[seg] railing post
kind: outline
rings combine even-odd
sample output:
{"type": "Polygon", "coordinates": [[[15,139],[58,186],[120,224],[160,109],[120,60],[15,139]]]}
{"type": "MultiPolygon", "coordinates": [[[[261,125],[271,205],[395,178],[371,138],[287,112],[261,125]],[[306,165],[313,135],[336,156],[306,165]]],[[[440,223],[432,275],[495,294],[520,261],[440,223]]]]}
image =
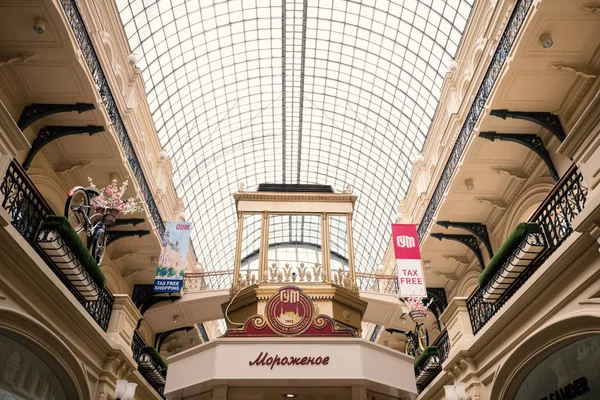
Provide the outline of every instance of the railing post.
{"type": "Polygon", "coordinates": [[[458,353],[469,349],[474,340],[469,314],[467,307],[467,297],[455,297],[450,302],[445,310],[439,317],[440,321],[444,323],[446,327],[450,344],[450,351],[446,360],[452,360],[458,353]]]}
{"type": "Polygon", "coordinates": [[[124,294],[115,294],[114,299],[113,308],[107,331],[108,338],[117,346],[122,346],[123,351],[133,357],[132,346],[132,342],[134,333],[137,323],[142,316],[129,296],[124,294]]]}

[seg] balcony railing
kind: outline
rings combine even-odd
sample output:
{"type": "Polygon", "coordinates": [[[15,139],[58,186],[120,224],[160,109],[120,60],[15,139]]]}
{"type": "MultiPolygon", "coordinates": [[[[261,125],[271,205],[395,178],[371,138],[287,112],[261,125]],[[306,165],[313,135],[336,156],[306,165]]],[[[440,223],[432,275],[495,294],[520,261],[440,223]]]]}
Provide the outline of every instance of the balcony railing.
{"type": "MultiPolygon", "coordinates": [[[[446,330],[443,330],[440,334],[432,346],[435,346],[437,349],[437,355],[433,356],[430,356],[430,358],[435,358],[437,363],[440,363],[437,367],[427,378],[423,383],[417,385],[418,393],[422,392],[439,374],[441,372],[443,363],[447,358],[449,354],[450,350],[450,344],[448,334],[446,330]]],[[[415,369],[415,376],[419,376],[423,371],[427,367],[427,361],[415,369]]]]}
{"type": "Polygon", "coordinates": [[[396,275],[383,275],[363,273],[356,272],[356,284],[359,290],[363,292],[374,292],[388,294],[396,294],[398,291],[398,283],[396,275]]]}
{"type": "Polygon", "coordinates": [[[485,291],[478,287],[468,300],[467,305],[474,334],[477,334],[498,311],[534,273],[560,246],[569,236],[573,232],[572,221],[584,208],[587,195],[587,188],[582,185],[583,177],[574,164],[562,178],[533,215],[528,222],[536,222],[541,226],[547,240],[547,247],[521,274],[508,288],[504,294],[494,303],[484,301],[484,295],[485,291]]]}
{"type": "Polygon", "coordinates": [[[186,273],[184,277],[183,289],[185,293],[189,293],[216,290],[224,290],[231,289],[233,282],[233,270],[223,270],[221,271],[216,271],[193,273],[186,273]]]}
{"type": "Polygon", "coordinates": [[[4,178],[0,187],[0,191],[4,196],[2,206],[10,215],[11,223],[15,228],[43,259],[61,281],[104,331],[107,330],[113,305],[114,298],[107,288],[101,290],[97,300],[91,301],[86,300],[56,264],[46,256],[36,243],[37,234],[40,226],[46,216],[53,213],[52,210],[18,162],[13,160],[9,165],[4,178]]]}
{"type": "MultiPolygon", "coordinates": [[[[134,360],[138,363],[138,370],[147,382],[164,398],[163,394],[165,385],[157,383],[140,365],[140,361],[144,355],[142,350],[149,345],[148,344],[136,329],[134,333],[131,346],[134,360]]],[[[153,362],[155,369],[161,374],[164,379],[166,379],[166,369],[161,368],[156,362],[153,362]]],[[[150,357],[149,359],[152,363],[153,360],[150,357]]]]}

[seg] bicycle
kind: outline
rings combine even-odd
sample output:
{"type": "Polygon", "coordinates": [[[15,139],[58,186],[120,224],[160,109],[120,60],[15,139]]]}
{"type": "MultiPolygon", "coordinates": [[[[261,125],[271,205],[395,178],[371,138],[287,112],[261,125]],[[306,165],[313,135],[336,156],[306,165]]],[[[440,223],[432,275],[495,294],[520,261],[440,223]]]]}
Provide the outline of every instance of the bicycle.
{"type": "Polygon", "coordinates": [[[407,338],[405,345],[405,353],[413,356],[414,357],[418,357],[424,350],[428,346],[429,342],[428,332],[424,323],[417,323],[415,327],[414,331],[404,331],[396,329],[390,328],[386,329],[387,332],[392,333],[399,333],[404,334],[407,338]]]}
{"type": "Polygon", "coordinates": [[[114,217],[106,212],[106,208],[95,199],[100,193],[95,187],[86,187],[76,186],[70,192],[65,207],[64,214],[75,231],[80,237],[94,258],[99,265],[104,257],[107,239],[107,219],[114,223],[114,217]],[[83,237],[79,234],[82,232],[86,233],[83,237]]]}

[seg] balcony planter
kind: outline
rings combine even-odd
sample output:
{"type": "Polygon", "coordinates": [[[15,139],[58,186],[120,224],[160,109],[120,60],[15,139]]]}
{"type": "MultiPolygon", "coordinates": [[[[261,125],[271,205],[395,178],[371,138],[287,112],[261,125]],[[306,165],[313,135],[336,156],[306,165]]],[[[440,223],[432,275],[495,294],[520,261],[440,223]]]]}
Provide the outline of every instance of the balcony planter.
{"type": "Polygon", "coordinates": [[[167,365],[157,351],[153,346],[144,346],[141,350],[138,362],[139,366],[148,377],[157,384],[164,385],[166,381],[166,375],[167,365]]]}
{"type": "Polygon", "coordinates": [[[495,254],[479,277],[479,284],[483,291],[483,295],[484,301],[493,303],[499,299],[510,286],[536,257],[546,248],[546,241],[541,228],[537,223],[520,223],[505,241],[495,254]]]}
{"type": "Polygon", "coordinates": [[[433,346],[427,346],[424,350],[415,360],[415,376],[417,384],[421,384],[427,380],[440,366],[440,362],[438,354],[437,347],[433,346]]]}
{"type": "Polygon", "coordinates": [[[106,279],[103,273],[66,218],[62,216],[48,215],[41,225],[37,237],[37,244],[59,269],[86,301],[96,301],[100,292],[105,286],[106,279]]]}

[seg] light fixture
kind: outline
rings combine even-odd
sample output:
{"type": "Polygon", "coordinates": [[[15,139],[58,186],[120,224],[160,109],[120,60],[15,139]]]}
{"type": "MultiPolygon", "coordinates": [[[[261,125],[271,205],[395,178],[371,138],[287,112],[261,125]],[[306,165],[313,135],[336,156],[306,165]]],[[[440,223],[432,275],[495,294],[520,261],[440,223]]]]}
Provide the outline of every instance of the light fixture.
{"type": "Polygon", "coordinates": [[[128,63],[131,65],[135,65],[139,59],[139,57],[137,54],[133,53],[131,53],[127,58],[128,63]]]}
{"type": "Polygon", "coordinates": [[[154,256],[151,256],[150,261],[151,264],[153,265],[157,265],[158,263],[158,257],[154,256]]]}
{"type": "Polygon", "coordinates": [[[116,380],[115,396],[116,400],[133,400],[135,393],[137,385],[136,383],[131,383],[126,380],[116,380]]]}
{"type": "Polygon", "coordinates": [[[467,179],[466,178],[465,183],[466,189],[470,191],[474,189],[474,184],[473,179],[469,179],[471,178],[467,179]]]}
{"type": "Polygon", "coordinates": [[[424,260],[423,263],[425,268],[428,269],[431,267],[431,263],[430,260],[424,260]]]}
{"type": "Polygon", "coordinates": [[[282,397],[287,398],[296,398],[299,396],[296,394],[290,393],[286,393],[282,395],[282,397]]]}
{"type": "Polygon", "coordinates": [[[542,44],[543,48],[548,48],[552,47],[553,43],[553,40],[550,34],[548,33],[543,33],[539,38],[539,39],[542,44]]]}
{"type": "Polygon", "coordinates": [[[173,316],[173,323],[177,323],[179,319],[180,316],[176,314],[176,315],[173,316]]]}
{"type": "Polygon", "coordinates": [[[45,32],[47,24],[46,20],[45,20],[42,18],[37,18],[34,20],[33,29],[34,31],[39,34],[43,34],[45,32]]]}
{"type": "Polygon", "coordinates": [[[467,395],[465,389],[465,384],[461,382],[454,385],[445,385],[444,388],[445,392],[445,396],[447,400],[467,400],[467,395]]]}
{"type": "Polygon", "coordinates": [[[162,160],[166,160],[168,157],[168,153],[164,150],[163,150],[159,152],[159,159],[162,160]]]}

